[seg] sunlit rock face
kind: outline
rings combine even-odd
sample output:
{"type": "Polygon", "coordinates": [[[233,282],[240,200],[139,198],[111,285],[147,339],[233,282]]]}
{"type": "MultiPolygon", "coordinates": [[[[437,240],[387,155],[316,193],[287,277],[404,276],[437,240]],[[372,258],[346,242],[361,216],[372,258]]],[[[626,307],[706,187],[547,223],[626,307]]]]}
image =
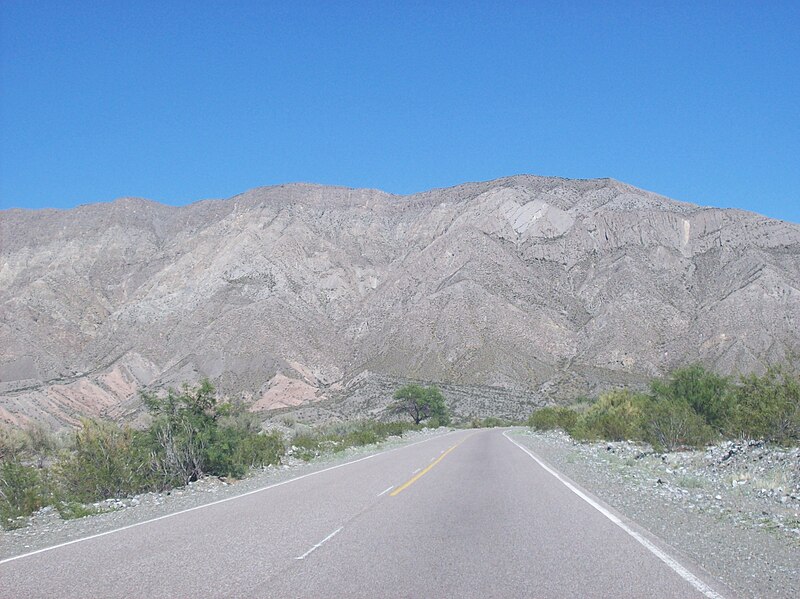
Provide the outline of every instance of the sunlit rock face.
{"type": "Polygon", "coordinates": [[[624,381],[637,382],[697,360],[724,373],[758,370],[800,348],[800,226],[740,211],[705,208],[675,201],[611,180],[580,180],[521,176],[398,197],[374,190],[288,185],[256,189],[232,198],[174,208],[135,198],[59,211],[0,211],[0,420],[19,422],[31,417],[69,424],[85,414],[121,417],[136,413],[138,388],[177,385],[209,376],[223,392],[265,409],[323,401],[347,391],[348,383],[363,372],[465,385],[488,385],[528,391],[556,400],[624,381]]]}

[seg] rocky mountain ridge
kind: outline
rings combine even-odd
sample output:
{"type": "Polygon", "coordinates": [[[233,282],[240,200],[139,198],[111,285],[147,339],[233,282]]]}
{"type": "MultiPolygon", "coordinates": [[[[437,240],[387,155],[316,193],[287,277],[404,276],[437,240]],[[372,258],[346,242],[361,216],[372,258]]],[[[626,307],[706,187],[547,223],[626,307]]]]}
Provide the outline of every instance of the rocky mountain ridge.
{"type": "Polygon", "coordinates": [[[208,200],[177,208],[130,198],[68,210],[0,211],[0,419],[11,422],[40,417],[57,424],[72,423],[82,414],[126,417],[138,410],[137,390],[211,378],[223,392],[263,409],[344,401],[366,374],[370,380],[420,379],[480,389],[506,389],[538,401],[557,400],[620,383],[639,382],[687,362],[700,361],[722,372],[755,371],[800,349],[800,226],[737,210],[706,208],[668,199],[613,180],[583,180],[520,176],[397,197],[380,191],[295,184],[255,189],[227,200],[208,200]]]}

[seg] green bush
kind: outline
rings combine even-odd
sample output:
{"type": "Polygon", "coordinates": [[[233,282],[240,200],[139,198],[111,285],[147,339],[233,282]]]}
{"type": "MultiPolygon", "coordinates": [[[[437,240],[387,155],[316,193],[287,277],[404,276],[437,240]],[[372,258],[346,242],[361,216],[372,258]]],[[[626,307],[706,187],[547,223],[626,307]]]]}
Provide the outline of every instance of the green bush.
{"type": "MultiPolygon", "coordinates": [[[[84,516],[95,511],[85,504],[108,498],[183,485],[204,475],[243,477],[249,469],[279,463],[286,450],[281,433],[262,433],[258,418],[238,406],[217,402],[213,387],[206,381],[193,390],[185,385],[181,393],[171,390],[164,396],[143,394],[145,405],[153,417],[151,426],[142,432],[112,423],[84,420],[71,445],[58,455],[59,441],[42,426],[34,425],[24,431],[0,427],[0,516],[4,527],[20,525],[21,518],[46,505],[54,505],[64,519],[84,516]]],[[[301,426],[292,441],[296,448],[295,455],[307,461],[325,451],[377,443],[391,435],[399,435],[418,427],[407,422],[363,422],[342,424],[319,432],[301,426]]]]}
{"type": "Polygon", "coordinates": [[[771,367],[763,376],[752,375],[742,378],[734,393],[734,406],[726,424],[726,431],[730,436],[765,440],[780,443],[797,443],[800,439],[800,378],[785,367],[771,367]]]}
{"type": "Polygon", "coordinates": [[[243,406],[231,406],[227,409],[228,414],[219,418],[210,450],[222,460],[212,460],[209,471],[214,474],[241,477],[251,468],[258,468],[279,463],[285,452],[285,446],[282,435],[278,432],[265,433],[261,431],[261,423],[256,415],[246,411],[243,406]]]}
{"type": "Polygon", "coordinates": [[[0,523],[4,529],[13,529],[22,525],[21,519],[29,516],[34,512],[48,503],[48,494],[39,469],[25,465],[16,460],[5,460],[0,463],[0,523]]]}
{"type": "Polygon", "coordinates": [[[4,426],[0,426],[0,461],[4,462],[9,461],[20,460],[27,449],[27,439],[23,431],[4,426]]]}
{"type": "Polygon", "coordinates": [[[338,423],[315,430],[311,429],[298,431],[290,442],[293,447],[293,455],[303,460],[308,461],[327,451],[339,452],[351,447],[355,447],[378,443],[390,436],[400,436],[410,430],[418,430],[420,426],[405,422],[394,422],[360,421],[338,423]]]}
{"type": "Polygon", "coordinates": [[[533,412],[529,418],[527,423],[529,427],[535,430],[544,431],[558,429],[569,431],[576,425],[578,418],[578,413],[569,408],[563,407],[544,407],[533,412]]]}
{"type": "Polygon", "coordinates": [[[218,427],[213,430],[203,457],[202,471],[208,474],[227,477],[242,478],[250,467],[242,460],[239,452],[247,435],[240,430],[232,427],[218,427]]]}
{"type": "Polygon", "coordinates": [[[56,468],[59,491],[66,501],[92,502],[104,499],[138,493],[153,487],[153,481],[145,448],[136,442],[137,433],[129,428],[122,428],[114,424],[91,420],[83,420],[81,429],[76,433],[74,450],[60,461],[56,468]]]}
{"type": "Polygon", "coordinates": [[[243,465],[246,469],[253,468],[261,468],[270,465],[276,465],[280,463],[281,459],[285,453],[285,446],[281,433],[277,432],[267,433],[251,434],[244,437],[236,449],[235,458],[235,463],[243,465]]]}
{"type": "Polygon", "coordinates": [[[87,506],[77,501],[58,501],[54,504],[56,509],[63,520],[68,520],[77,519],[96,514],[98,510],[92,507],[87,506]]]}
{"type": "Polygon", "coordinates": [[[370,428],[365,428],[351,432],[342,439],[344,446],[348,447],[361,446],[378,443],[382,439],[377,433],[376,431],[370,428]]]}
{"type": "Polygon", "coordinates": [[[677,449],[691,447],[701,447],[708,444],[716,435],[711,426],[685,401],[667,398],[648,402],[644,415],[644,439],[657,449],[671,451],[677,449]]]}
{"type": "Polygon", "coordinates": [[[413,430],[419,430],[419,427],[412,424],[412,423],[400,421],[391,421],[389,422],[371,422],[371,425],[377,434],[383,439],[384,439],[390,436],[401,436],[407,432],[413,430]]]}
{"type": "MultiPolygon", "coordinates": [[[[752,375],[743,378],[736,384],[697,365],[677,369],[665,379],[652,381],[650,397],[627,390],[619,390],[606,393],[570,426],[565,427],[574,438],[589,440],[636,440],[649,442],[658,449],[672,450],[687,447],[702,447],[720,436],[759,439],[784,444],[800,442],[800,379],[796,370],[787,365],[770,367],[763,376],[752,375]]],[[[529,424],[534,427],[556,427],[556,412],[540,410],[532,415],[529,424]]]]}
{"type": "Polygon", "coordinates": [[[706,422],[717,430],[722,430],[730,416],[734,403],[730,388],[729,380],[705,369],[698,364],[674,370],[665,380],[656,380],[651,383],[651,394],[654,400],[660,404],[687,405],[706,422]]]}
{"type": "Polygon", "coordinates": [[[647,396],[625,389],[617,389],[605,393],[584,413],[579,416],[576,423],[568,430],[572,436],[579,439],[620,441],[625,440],[642,440],[644,436],[644,423],[643,418],[648,402],[647,396]]]}
{"type": "Polygon", "coordinates": [[[321,454],[321,448],[322,438],[314,433],[300,433],[295,435],[291,442],[293,449],[293,455],[305,461],[309,461],[321,454]]]}
{"type": "Polygon", "coordinates": [[[426,423],[426,427],[430,429],[436,429],[442,426],[446,426],[441,423],[441,422],[438,416],[433,416],[428,419],[426,423]]]}

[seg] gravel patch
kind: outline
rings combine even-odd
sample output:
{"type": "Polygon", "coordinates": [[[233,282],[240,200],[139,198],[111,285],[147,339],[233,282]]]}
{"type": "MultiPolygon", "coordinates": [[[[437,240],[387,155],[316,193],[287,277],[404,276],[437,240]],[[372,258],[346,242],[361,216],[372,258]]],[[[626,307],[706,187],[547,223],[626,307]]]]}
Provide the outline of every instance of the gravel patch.
{"type": "Polygon", "coordinates": [[[800,450],[771,447],[762,443],[728,442],[699,451],[656,453],[650,447],[629,443],[578,443],[562,432],[515,431],[514,437],[544,460],[627,517],[676,548],[740,595],[747,597],[800,597],[800,450]]]}
{"type": "Polygon", "coordinates": [[[46,507],[34,514],[24,528],[8,531],[0,531],[0,559],[6,558],[139,523],[172,513],[196,507],[231,497],[362,457],[409,444],[447,433],[450,429],[441,428],[407,432],[401,437],[390,437],[380,444],[345,449],[341,453],[323,455],[308,463],[291,457],[285,458],[282,465],[268,467],[253,473],[245,479],[233,481],[212,477],[206,477],[185,487],[162,493],[149,493],[125,498],[111,499],[87,506],[98,513],[77,519],[63,520],[53,506],[46,507]]]}

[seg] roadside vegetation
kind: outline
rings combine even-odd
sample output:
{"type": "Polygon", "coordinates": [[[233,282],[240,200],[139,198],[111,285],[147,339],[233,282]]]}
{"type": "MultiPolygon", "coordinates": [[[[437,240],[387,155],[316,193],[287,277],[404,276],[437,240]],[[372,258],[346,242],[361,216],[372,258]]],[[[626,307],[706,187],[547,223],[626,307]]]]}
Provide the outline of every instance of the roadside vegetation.
{"type": "Polygon", "coordinates": [[[394,395],[395,402],[390,407],[391,412],[397,415],[405,415],[410,416],[414,424],[418,425],[425,420],[429,420],[428,426],[434,428],[441,426],[448,426],[451,420],[449,411],[446,405],[444,397],[436,386],[423,387],[416,384],[407,384],[397,390],[394,395]]]}
{"type": "Polygon", "coordinates": [[[293,429],[293,435],[289,438],[287,454],[307,462],[324,454],[333,454],[340,453],[349,448],[378,443],[383,441],[392,436],[401,436],[410,431],[423,429],[421,425],[401,421],[383,422],[368,420],[353,422],[344,422],[318,427],[312,427],[296,424],[292,420],[285,423],[293,429]]]}
{"type": "Polygon", "coordinates": [[[652,381],[647,393],[624,389],[617,389],[606,392],[590,403],[582,402],[573,407],[545,407],[532,412],[527,425],[536,430],[562,429],[578,440],[637,441],[645,442],[662,451],[701,447],[723,439],[756,439],[783,445],[800,444],[800,378],[796,369],[787,365],[770,367],[764,375],[749,375],[737,379],[722,377],[695,364],[675,371],[665,378],[652,381]]]}
{"type": "Polygon", "coordinates": [[[22,429],[0,428],[0,524],[7,529],[23,525],[27,516],[44,506],[53,505],[64,518],[79,517],[94,512],[89,504],[107,499],[152,491],[162,491],[185,485],[205,475],[239,478],[251,468],[279,463],[284,453],[283,438],[278,434],[261,432],[259,420],[240,406],[218,402],[211,383],[205,382],[195,389],[185,387],[179,392],[171,390],[164,396],[146,394],[142,397],[151,417],[151,424],[142,431],[105,421],[85,419],[73,434],[56,437],[39,424],[22,429]]]}
{"type": "MultiPolygon", "coordinates": [[[[408,422],[381,422],[367,421],[332,425],[319,429],[297,425],[286,437],[279,431],[264,432],[257,416],[246,411],[243,406],[219,401],[211,383],[204,382],[197,388],[183,387],[181,391],[170,390],[165,395],[143,394],[144,403],[150,416],[150,424],[141,430],[105,421],[85,419],[76,431],[56,436],[41,425],[31,425],[23,429],[0,427],[0,524],[5,530],[24,526],[32,513],[45,506],[53,506],[64,519],[81,517],[96,512],[92,504],[108,499],[182,487],[205,476],[216,476],[227,479],[243,478],[251,469],[280,464],[288,455],[307,461],[324,453],[336,453],[352,447],[375,443],[422,427],[408,422]]],[[[426,391],[427,419],[441,418],[435,394],[426,391]]]]}
{"type": "Polygon", "coordinates": [[[475,417],[471,418],[468,422],[462,423],[462,426],[472,428],[486,428],[505,427],[518,426],[524,424],[524,423],[513,420],[491,416],[482,419],[475,417]]]}

